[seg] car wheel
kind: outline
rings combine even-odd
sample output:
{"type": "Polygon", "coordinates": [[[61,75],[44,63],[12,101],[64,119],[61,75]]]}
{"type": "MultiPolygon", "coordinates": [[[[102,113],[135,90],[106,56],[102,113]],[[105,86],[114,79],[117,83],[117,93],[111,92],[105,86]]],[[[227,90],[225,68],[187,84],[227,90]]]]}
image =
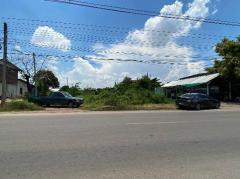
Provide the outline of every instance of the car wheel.
{"type": "Polygon", "coordinates": [[[69,102],[68,105],[69,108],[73,108],[74,106],[73,102],[69,102]]]}
{"type": "Polygon", "coordinates": [[[215,108],[218,109],[220,108],[220,104],[216,104],[215,108]]]}
{"type": "Polygon", "coordinates": [[[196,108],[195,106],[196,110],[201,110],[201,105],[200,104],[196,104],[196,108]]]}
{"type": "Polygon", "coordinates": [[[184,108],[180,105],[177,105],[177,109],[182,109],[184,108]]]}

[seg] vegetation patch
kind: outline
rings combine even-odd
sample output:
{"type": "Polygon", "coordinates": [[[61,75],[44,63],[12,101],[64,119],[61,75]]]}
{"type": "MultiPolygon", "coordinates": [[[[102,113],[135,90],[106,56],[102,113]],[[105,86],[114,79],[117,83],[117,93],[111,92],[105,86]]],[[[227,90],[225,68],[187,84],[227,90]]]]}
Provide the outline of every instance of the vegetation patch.
{"type": "Polygon", "coordinates": [[[155,78],[151,79],[147,74],[141,78],[136,80],[132,80],[131,78],[127,77],[121,82],[115,85],[111,88],[95,89],[80,89],[78,85],[71,87],[65,86],[60,89],[69,93],[74,96],[80,96],[84,98],[83,109],[92,110],[146,110],[169,109],[174,109],[175,107],[174,101],[167,98],[163,95],[155,93],[155,88],[159,87],[162,84],[155,78]]]}
{"type": "Polygon", "coordinates": [[[4,107],[0,107],[0,112],[19,111],[34,111],[41,110],[45,109],[37,105],[24,100],[23,101],[21,100],[17,100],[15,101],[6,102],[5,106],[4,107]]]}

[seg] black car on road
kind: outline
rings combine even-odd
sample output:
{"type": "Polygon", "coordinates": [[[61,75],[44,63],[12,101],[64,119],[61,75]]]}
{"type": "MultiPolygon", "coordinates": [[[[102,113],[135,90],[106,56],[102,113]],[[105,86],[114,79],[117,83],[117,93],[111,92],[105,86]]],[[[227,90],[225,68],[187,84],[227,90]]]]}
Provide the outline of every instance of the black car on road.
{"type": "Polygon", "coordinates": [[[71,108],[77,108],[82,104],[84,103],[83,98],[79,98],[71,96],[69,93],[65,92],[52,92],[49,96],[45,97],[35,97],[29,98],[29,101],[36,103],[43,106],[67,106],[71,108]]]}
{"type": "Polygon", "coordinates": [[[199,110],[204,109],[209,109],[216,108],[214,109],[220,108],[220,101],[209,96],[205,94],[197,93],[187,93],[177,98],[176,103],[177,107],[180,108],[187,108],[199,110]]]}

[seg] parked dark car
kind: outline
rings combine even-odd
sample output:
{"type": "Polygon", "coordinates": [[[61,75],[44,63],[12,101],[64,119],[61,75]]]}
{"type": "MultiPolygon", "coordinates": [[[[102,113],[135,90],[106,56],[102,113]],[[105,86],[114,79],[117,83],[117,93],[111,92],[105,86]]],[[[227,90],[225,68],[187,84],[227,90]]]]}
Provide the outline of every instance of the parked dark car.
{"type": "Polygon", "coordinates": [[[176,104],[178,107],[179,108],[187,108],[199,110],[204,109],[220,108],[220,101],[209,96],[204,94],[198,93],[187,93],[177,98],[176,103],[176,104]]]}
{"type": "Polygon", "coordinates": [[[36,103],[43,106],[67,106],[71,108],[77,108],[82,104],[84,103],[83,98],[79,98],[71,96],[69,93],[65,92],[54,92],[49,95],[50,96],[44,97],[35,97],[29,98],[29,101],[36,103]]]}

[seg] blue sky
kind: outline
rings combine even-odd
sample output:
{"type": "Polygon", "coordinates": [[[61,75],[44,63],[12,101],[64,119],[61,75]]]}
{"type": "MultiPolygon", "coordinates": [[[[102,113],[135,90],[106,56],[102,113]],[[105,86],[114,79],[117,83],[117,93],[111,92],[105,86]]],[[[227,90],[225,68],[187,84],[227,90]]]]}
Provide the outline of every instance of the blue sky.
{"type": "MultiPolygon", "coordinates": [[[[146,22],[150,21],[154,24],[154,20],[149,20],[150,17],[145,16],[133,15],[93,9],[71,5],[48,2],[43,0],[1,0],[0,9],[0,16],[4,17],[24,19],[32,19],[54,21],[69,22],[75,24],[88,24],[106,26],[110,26],[127,27],[124,33],[113,34],[109,33],[103,33],[103,31],[90,31],[77,28],[61,28],[64,24],[26,21],[19,21],[1,18],[1,22],[6,21],[9,27],[9,39],[18,39],[18,43],[10,41],[10,51],[17,46],[24,52],[29,52],[33,51],[37,54],[44,54],[48,53],[53,55],[72,56],[72,63],[65,59],[61,58],[53,60],[46,64],[47,67],[54,71],[64,86],[66,77],[70,78],[70,82],[73,84],[77,82],[81,83],[83,87],[99,87],[110,86],[116,82],[120,81],[124,76],[138,77],[149,72],[153,76],[159,77],[163,81],[167,81],[175,79],[179,77],[203,71],[203,67],[210,65],[209,61],[197,59],[206,66],[196,66],[196,70],[184,70],[185,67],[172,66],[166,65],[140,64],[123,62],[123,65],[118,62],[99,62],[95,60],[84,60],[79,58],[77,62],[75,56],[81,56],[96,57],[101,56],[114,58],[113,54],[102,54],[101,50],[106,51],[123,51],[127,49],[122,44],[126,45],[127,37],[136,39],[141,37],[134,34],[129,34],[129,30],[141,30],[146,26],[146,22]],[[41,45],[37,47],[32,40],[34,33],[40,27],[48,27],[48,33],[58,33],[62,35],[59,43],[70,44],[70,48],[65,51],[54,46],[42,47],[41,45]],[[96,43],[96,39],[93,43],[87,43],[81,40],[83,35],[87,35],[115,39],[119,41],[111,44],[107,44],[103,42],[96,43]],[[99,54],[94,54],[87,52],[80,52],[72,49],[80,48],[78,47],[96,50],[100,50],[99,54]],[[169,75],[176,72],[178,68],[184,68],[174,75],[169,75]],[[15,33],[17,31],[22,33],[15,33]]],[[[177,51],[185,56],[217,56],[211,49],[205,50],[198,47],[210,46],[217,42],[224,36],[231,37],[238,36],[240,27],[236,27],[204,23],[196,27],[195,24],[186,24],[192,27],[185,29],[188,36],[174,39],[174,45],[184,44],[177,51]],[[214,35],[215,39],[194,39],[189,37],[197,33],[214,35]]],[[[184,13],[190,9],[188,4],[195,2],[195,6],[201,5],[202,10],[200,14],[205,18],[226,20],[229,21],[238,21],[239,17],[238,11],[240,6],[240,1],[236,1],[218,0],[179,0],[183,6],[180,12],[184,13]],[[208,13],[201,13],[205,11],[208,13]]],[[[85,0],[91,2],[132,8],[159,12],[163,8],[167,10],[166,5],[179,5],[176,1],[170,0],[151,0],[151,3],[141,0],[133,0],[129,1],[117,0],[85,0]]],[[[174,26],[177,22],[158,22],[160,27],[155,26],[153,30],[158,30],[171,31],[174,26]]],[[[129,52],[140,51],[155,53],[157,49],[148,49],[144,47],[136,49],[132,46],[129,52]]],[[[157,34],[154,43],[168,43],[164,39],[164,34],[157,34]]],[[[176,54],[175,49],[169,49],[170,56],[176,54]]],[[[160,47],[158,52],[165,54],[166,49],[160,47]]],[[[116,56],[116,58],[133,58],[125,56],[116,56]]],[[[77,27],[74,25],[67,25],[71,27],[77,27]]],[[[191,58],[187,61],[191,64],[191,58]]],[[[198,11],[194,13],[198,16],[198,11]]],[[[184,28],[180,25],[179,28],[184,28]]],[[[173,7],[171,8],[175,12],[173,7]]]]}

